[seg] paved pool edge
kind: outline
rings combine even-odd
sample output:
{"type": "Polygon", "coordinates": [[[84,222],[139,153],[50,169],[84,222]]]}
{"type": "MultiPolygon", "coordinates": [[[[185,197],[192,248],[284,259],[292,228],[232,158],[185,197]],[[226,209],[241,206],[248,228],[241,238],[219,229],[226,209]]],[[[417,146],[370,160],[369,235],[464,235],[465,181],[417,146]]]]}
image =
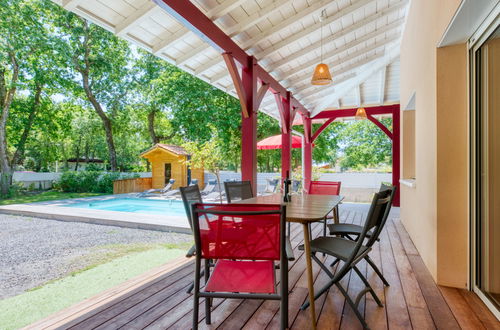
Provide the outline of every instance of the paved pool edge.
{"type": "MultiPolygon", "coordinates": [[[[168,216],[112,211],[72,208],[61,206],[69,202],[79,202],[87,200],[96,200],[111,199],[111,196],[97,196],[99,197],[79,198],[72,200],[63,200],[26,204],[15,204],[0,206],[0,213],[41,218],[45,219],[74,222],[80,222],[103,225],[115,226],[139,229],[165,231],[183,233],[192,233],[186,217],[178,216],[168,216]]],[[[113,195],[116,197],[126,197],[123,195],[113,195]]]]}

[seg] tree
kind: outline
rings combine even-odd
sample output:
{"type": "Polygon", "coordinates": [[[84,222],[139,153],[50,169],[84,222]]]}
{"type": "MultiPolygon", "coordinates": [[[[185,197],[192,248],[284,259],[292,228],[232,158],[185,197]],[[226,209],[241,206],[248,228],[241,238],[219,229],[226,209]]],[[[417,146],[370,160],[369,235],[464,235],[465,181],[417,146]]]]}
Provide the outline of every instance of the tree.
{"type": "Polygon", "coordinates": [[[67,58],[67,63],[75,70],[79,77],[75,77],[75,92],[85,97],[100,118],[105,132],[111,170],[116,171],[118,167],[117,163],[116,150],[113,135],[112,118],[126,104],[129,87],[131,83],[129,75],[130,50],[127,43],[105,30],[70,12],[61,12],[58,23],[61,30],[61,38],[66,41],[61,51],[67,58]]]}
{"type": "MultiPolygon", "coordinates": [[[[392,141],[378,127],[368,120],[362,120],[360,121],[354,121],[347,125],[340,133],[341,142],[344,146],[343,150],[345,157],[341,160],[340,164],[342,168],[357,168],[387,164],[391,164],[392,141]]],[[[392,130],[392,118],[384,118],[380,122],[392,130]]]]}
{"type": "Polygon", "coordinates": [[[203,143],[188,142],[183,145],[184,149],[192,156],[188,162],[188,165],[194,168],[202,168],[215,175],[218,183],[218,187],[220,194],[220,201],[222,204],[222,193],[220,176],[220,172],[222,168],[223,161],[222,155],[218,141],[216,139],[212,139],[203,143]]]}
{"type": "Polygon", "coordinates": [[[162,95],[166,86],[164,85],[169,83],[168,78],[172,72],[179,71],[161,59],[149,53],[139,50],[134,66],[135,70],[134,84],[139,102],[137,104],[137,108],[145,113],[147,124],[147,130],[152,143],[156,144],[162,141],[168,141],[175,136],[175,132],[172,131],[171,126],[165,115],[168,111],[169,100],[169,96],[162,95]],[[157,118],[163,113],[163,121],[157,118]]]}
{"type": "Polygon", "coordinates": [[[42,61],[47,58],[47,54],[53,47],[52,40],[47,37],[48,33],[47,28],[50,24],[47,19],[48,5],[42,2],[26,0],[20,1],[2,0],[0,7],[0,58],[0,103],[1,107],[0,120],[0,167],[1,171],[0,188],[0,194],[6,195],[12,182],[13,167],[23,155],[25,144],[35,117],[40,105],[45,78],[43,70],[32,70],[43,66],[42,61]],[[28,118],[16,150],[12,155],[7,134],[7,126],[11,108],[18,90],[23,88],[30,88],[22,83],[29,79],[34,82],[31,86],[33,101],[28,118]]]}

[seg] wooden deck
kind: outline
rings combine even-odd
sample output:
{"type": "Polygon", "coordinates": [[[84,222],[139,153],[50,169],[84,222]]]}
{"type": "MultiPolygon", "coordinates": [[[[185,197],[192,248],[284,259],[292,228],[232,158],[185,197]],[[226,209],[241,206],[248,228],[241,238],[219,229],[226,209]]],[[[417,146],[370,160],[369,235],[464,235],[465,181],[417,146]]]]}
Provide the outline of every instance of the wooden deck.
{"type": "MultiPolygon", "coordinates": [[[[398,218],[393,216],[384,230],[380,244],[376,244],[371,255],[392,286],[386,288],[366,264],[360,266],[386,307],[379,308],[370,295],[366,295],[360,305],[371,329],[401,328],[408,329],[500,329],[499,322],[474,293],[464,290],[436,286],[431,276],[398,218]]],[[[34,329],[185,329],[191,328],[192,312],[192,300],[186,289],[192,281],[193,262],[181,259],[150,272],[41,321],[28,327],[34,329]]],[[[200,328],[219,329],[274,329],[279,327],[279,303],[275,301],[245,300],[229,300],[219,299],[214,301],[211,326],[206,326],[204,318],[204,307],[200,308],[200,328]]],[[[307,284],[303,252],[296,249],[302,239],[302,231],[296,224],[291,233],[296,260],[290,264],[289,283],[290,290],[289,307],[289,326],[293,329],[309,329],[309,311],[300,311],[299,307],[307,297],[307,284]]],[[[336,288],[332,288],[329,292],[317,300],[316,306],[319,329],[356,329],[362,327],[336,288]]],[[[341,208],[341,220],[350,223],[360,223],[367,211],[367,206],[357,206],[344,204],[341,208]]],[[[354,273],[344,279],[343,284],[352,295],[361,289],[362,283],[354,273]]],[[[327,276],[317,266],[314,270],[316,288],[320,287],[328,280],[327,276]]],[[[318,224],[312,230],[316,236],[320,233],[321,228],[318,224]]]]}

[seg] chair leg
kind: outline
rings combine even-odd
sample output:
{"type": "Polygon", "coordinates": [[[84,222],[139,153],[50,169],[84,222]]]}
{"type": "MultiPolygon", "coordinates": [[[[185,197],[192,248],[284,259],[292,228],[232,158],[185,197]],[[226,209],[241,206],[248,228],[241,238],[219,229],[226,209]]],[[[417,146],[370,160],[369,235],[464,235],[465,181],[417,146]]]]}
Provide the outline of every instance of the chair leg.
{"type": "MultiPolygon", "coordinates": [[[[332,280],[330,280],[326,285],[316,292],[314,297],[315,301],[317,299],[331,287],[334,283],[332,280]]],[[[327,275],[332,279],[334,276],[320,261],[313,253],[312,258],[312,259],[316,261],[320,267],[324,270],[327,275]]],[[[310,302],[309,299],[300,307],[301,311],[306,309],[310,306],[310,302]]]]}
{"type": "Polygon", "coordinates": [[[360,271],[357,266],[354,266],[354,269],[363,282],[366,288],[367,288],[379,307],[383,307],[383,305],[379,298],[367,280],[360,271]]]}
{"type": "Polygon", "coordinates": [[[198,329],[199,299],[200,279],[200,275],[201,261],[198,256],[196,261],[195,268],[195,277],[194,284],[193,303],[194,301],[193,310],[193,322],[192,329],[194,330],[198,329]]]}
{"type": "MultiPolygon", "coordinates": [[[[205,299],[205,318],[206,324],[211,324],[211,307],[212,303],[211,302],[211,298],[207,297],[205,299]]],[[[205,268],[204,270],[205,284],[208,282],[210,274],[210,262],[209,260],[205,260],[205,268]]]]}
{"type": "Polygon", "coordinates": [[[344,296],[346,300],[350,306],[361,323],[364,329],[369,329],[368,325],[359,311],[356,305],[348,295],[344,288],[337,282],[336,285],[339,290],[344,296]]]}
{"type": "Polygon", "coordinates": [[[382,281],[385,286],[390,286],[390,285],[381,272],[370,257],[368,256],[366,256],[365,259],[372,268],[376,273],[382,281]]]}
{"type": "Polygon", "coordinates": [[[338,206],[339,205],[335,206],[333,213],[334,219],[334,221],[337,225],[340,221],[339,216],[339,211],[338,206]]]}
{"type": "MultiPolygon", "coordinates": [[[[191,294],[192,291],[194,287],[194,281],[188,288],[186,292],[187,294],[191,294]]],[[[200,273],[200,277],[203,276],[204,276],[204,272],[203,269],[200,273]]]]}
{"type": "Polygon", "coordinates": [[[327,235],[327,221],[326,217],[323,221],[323,236],[326,237],[327,235]]]}
{"type": "Polygon", "coordinates": [[[340,263],[340,259],[337,258],[337,259],[333,261],[330,265],[330,267],[334,267],[339,261],[340,263]]]}

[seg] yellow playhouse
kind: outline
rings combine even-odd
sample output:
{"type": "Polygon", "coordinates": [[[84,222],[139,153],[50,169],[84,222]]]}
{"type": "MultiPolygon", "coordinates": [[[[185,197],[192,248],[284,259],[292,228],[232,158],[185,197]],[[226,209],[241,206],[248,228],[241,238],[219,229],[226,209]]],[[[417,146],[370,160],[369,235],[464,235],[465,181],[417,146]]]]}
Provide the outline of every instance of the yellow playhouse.
{"type": "MultiPolygon", "coordinates": [[[[151,163],[152,173],[152,189],[161,189],[168,183],[170,179],[176,179],[173,188],[185,186],[188,184],[188,180],[189,170],[187,162],[189,155],[184,148],[175,145],[165,144],[157,144],[152,147],[141,154],[140,156],[146,159],[151,163]]],[[[203,169],[195,169],[191,168],[190,171],[191,179],[197,179],[200,189],[204,188],[204,173],[203,169]]]]}

